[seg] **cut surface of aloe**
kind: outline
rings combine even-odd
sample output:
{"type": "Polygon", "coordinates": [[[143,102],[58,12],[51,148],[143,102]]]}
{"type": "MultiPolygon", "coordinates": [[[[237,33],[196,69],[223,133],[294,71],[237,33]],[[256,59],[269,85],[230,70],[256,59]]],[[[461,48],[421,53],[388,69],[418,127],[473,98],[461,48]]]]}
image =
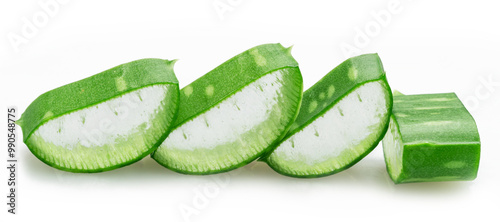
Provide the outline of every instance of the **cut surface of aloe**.
{"type": "Polygon", "coordinates": [[[302,95],[302,78],[297,63],[290,54],[289,50],[278,44],[267,44],[252,48],[232,58],[181,90],[179,112],[174,128],[167,138],[151,156],[162,165],[175,171],[188,174],[209,174],[227,171],[244,165],[254,160],[270,149],[271,145],[282,138],[293,122],[297,115],[302,95]]]}
{"type": "Polygon", "coordinates": [[[346,169],[356,163],[374,149],[386,131],[392,103],[392,94],[386,79],[382,64],[377,54],[368,54],[352,58],[347,60],[334,69],[304,93],[299,115],[284,140],[279,143],[274,151],[262,158],[272,168],[279,173],[294,177],[317,177],[329,175],[346,169]]]}
{"type": "Polygon", "coordinates": [[[389,129],[383,140],[384,155],[388,172],[392,180],[396,183],[438,181],[471,180],[476,179],[480,157],[480,141],[478,131],[474,120],[457,96],[453,93],[444,93],[442,94],[407,95],[394,95],[394,107],[391,117],[389,129]]]}
{"type": "Polygon", "coordinates": [[[173,71],[173,62],[159,59],[143,59],[121,65],[79,81],[54,89],[43,94],[31,103],[16,123],[21,126],[23,131],[24,141],[33,154],[47,164],[59,169],[74,172],[97,172],[111,170],[135,162],[152,152],[166,136],[178,109],[179,91],[178,83],[173,71]]]}

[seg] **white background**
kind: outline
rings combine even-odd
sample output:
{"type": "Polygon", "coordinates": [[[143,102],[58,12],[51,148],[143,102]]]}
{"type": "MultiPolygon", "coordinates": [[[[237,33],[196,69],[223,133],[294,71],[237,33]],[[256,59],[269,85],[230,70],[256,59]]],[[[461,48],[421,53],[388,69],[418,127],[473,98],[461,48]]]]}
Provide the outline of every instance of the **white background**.
{"type": "MultiPolygon", "coordinates": [[[[355,54],[378,52],[383,62],[391,87],[408,94],[446,92],[456,92],[477,121],[482,143],[481,161],[478,178],[471,182],[426,183],[394,185],[386,173],[381,146],[352,168],[332,176],[318,179],[296,179],[279,175],[263,163],[253,163],[235,172],[211,176],[191,176],[178,174],[161,167],[148,157],[133,165],[109,172],[94,174],[73,174],[52,169],[34,157],[23,143],[19,142],[19,184],[18,215],[12,217],[6,213],[5,198],[1,198],[1,221],[51,220],[56,221],[122,220],[191,221],[302,221],[356,219],[378,220],[455,219],[459,221],[482,218],[489,221],[499,221],[500,177],[499,109],[500,89],[500,32],[498,6],[487,2],[386,0],[380,1],[246,1],[240,0],[172,1],[75,1],[61,2],[48,13],[39,4],[50,0],[32,1],[3,1],[0,5],[0,62],[2,115],[1,124],[5,133],[6,106],[15,105],[22,111],[40,94],[51,89],[89,76],[120,64],[142,58],[179,59],[175,71],[182,87],[238,53],[260,44],[280,42],[285,46],[294,45],[292,53],[300,65],[306,89],[347,57],[355,54]],[[27,22],[32,24],[37,32],[23,33],[27,22]],[[344,50],[347,46],[357,49],[351,53],[344,50]],[[190,209],[191,215],[182,214],[182,209],[190,209]],[[18,41],[11,42],[14,35],[18,41]]],[[[0,195],[7,196],[6,169],[1,168],[0,195]]],[[[0,160],[6,161],[6,151],[1,151],[0,160]]],[[[6,134],[2,133],[1,144],[5,144],[6,134]]]]}

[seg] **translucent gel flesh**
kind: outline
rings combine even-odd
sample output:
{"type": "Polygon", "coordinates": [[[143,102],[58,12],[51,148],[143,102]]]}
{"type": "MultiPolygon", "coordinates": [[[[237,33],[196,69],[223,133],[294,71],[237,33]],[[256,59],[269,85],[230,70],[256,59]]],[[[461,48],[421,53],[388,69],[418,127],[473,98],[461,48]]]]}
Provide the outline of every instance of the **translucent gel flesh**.
{"type": "Polygon", "coordinates": [[[336,170],[344,167],[357,159],[368,150],[381,135],[388,116],[388,106],[389,94],[384,82],[380,81],[367,83],[357,88],[339,101],[327,111],[308,125],[281,143],[268,158],[268,163],[274,168],[282,171],[287,174],[298,175],[314,175],[327,174],[336,170]]]}
{"type": "Polygon", "coordinates": [[[174,129],[153,156],[159,162],[179,171],[201,173],[213,172],[230,168],[247,160],[260,153],[281,135],[294,114],[298,105],[296,101],[300,94],[300,87],[291,87],[286,85],[290,78],[289,73],[279,70],[262,77],[242,89],[208,110],[174,129]]]}
{"type": "Polygon", "coordinates": [[[154,145],[162,134],[166,132],[169,123],[173,115],[173,110],[170,110],[171,98],[170,94],[174,93],[175,87],[170,85],[155,85],[139,89],[101,103],[54,118],[45,123],[32,133],[28,141],[33,152],[47,163],[63,168],[70,169],[95,170],[108,167],[130,161],[142,155],[154,145]]]}

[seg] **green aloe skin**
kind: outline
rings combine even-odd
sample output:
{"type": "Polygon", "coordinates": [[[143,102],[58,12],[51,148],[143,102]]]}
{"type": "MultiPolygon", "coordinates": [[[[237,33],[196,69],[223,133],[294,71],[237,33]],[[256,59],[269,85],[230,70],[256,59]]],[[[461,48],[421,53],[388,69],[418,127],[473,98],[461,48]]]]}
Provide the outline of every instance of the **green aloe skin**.
{"type": "Polygon", "coordinates": [[[175,61],[156,59],[144,59],[126,63],[87,78],[44,93],[32,102],[16,123],[22,127],[23,140],[33,154],[46,164],[65,171],[90,173],[112,170],[135,162],[150,154],[155,161],[169,169],[184,174],[211,174],[225,172],[245,165],[259,158],[277,172],[286,176],[306,178],[326,176],[348,169],[370,153],[383,138],[384,155],[389,175],[395,183],[462,180],[473,180],[477,176],[480,154],[480,139],[474,120],[454,93],[419,95],[392,94],[380,59],[377,54],[367,54],[348,59],[331,71],[303,94],[302,76],[297,63],[290,53],[290,49],[277,44],[265,44],[250,49],[232,58],[180,90],[173,68],[175,61]]]}
{"type": "Polygon", "coordinates": [[[285,48],[279,44],[267,44],[252,48],[232,58],[182,89],[180,95],[179,114],[172,131],[167,138],[152,155],[158,163],[174,171],[187,174],[210,174],[228,171],[244,165],[256,159],[264,153],[269,151],[287,132],[297,115],[302,97],[302,77],[297,63],[290,54],[290,49],[285,48]]]}
{"type": "Polygon", "coordinates": [[[133,163],[150,154],[166,137],[178,110],[179,91],[178,82],[173,71],[174,61],[170,61],[158,59],[143,59],[121,65],[84,79],[49,91],[41,95],[31,103],[16,123],[22,127],[24,142],[35,156],[45,163],[58,169],[74,172],[99,172],[113,169],[133,163]]]}
{"type": "Polygon", "coordinates": [[[377,54],[368,54],[348,59],[330,72],[318,82],[305,92],[298,116],[284,140],[277,144],[275,150],[261,158],[273,169],[280,174],[295,177],[320,177],[336,173],[348,168],[356,163],[373,150],[382,138],[388,126],[390,112],[392,105],[392,95],[380,59],[377,54]]]}
{"type": "Polygon", "coordinates": [[[472,180],[476,178],[480,159],[480,140],[477,128],[474,120],[457,96],[453,93],[414,95],[394,94],[394,106],[389,129],[383,141],[384,154],[388,172],[392,180],[397,183],[439,181],[472,180]]]}

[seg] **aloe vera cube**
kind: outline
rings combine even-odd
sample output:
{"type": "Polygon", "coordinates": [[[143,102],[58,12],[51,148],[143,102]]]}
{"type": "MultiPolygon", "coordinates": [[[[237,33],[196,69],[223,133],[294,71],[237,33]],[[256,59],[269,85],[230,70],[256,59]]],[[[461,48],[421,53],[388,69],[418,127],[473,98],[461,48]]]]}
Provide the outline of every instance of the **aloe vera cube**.
{"type": "Polygon", "coordinates": [[[277,145],[275,150],[263,158],[273,170],[281,174],[294,177],[320,177],[336,173],[348,168],[360,160],[376,147],[386,131],[392,103],[392,95],[380,59],[377,54],[367,54],[348,59],[330,72],[308,90],[304,92],[302,104],[297,119],[284,139],[277,145]]]}
{"type": "Polygon", "coordinates": [[[232,58],[185,87],[181,90],[180,97],[179,113],[172,132],[153,154],[152,158],[162,165],[177,172],[188,174],[212,174],[231,170],[251,162],[270,149],[272,145],[283,137],[293,122],[297,115],[302,95],[302,78],[297,63],[290,54],[290,50],[285,48],[279,44],[267,44],[252,48],[232,58]]]}
{"type": "Polygon", "coordinates": [[[150,154],[166,137],[178,109],[179,91],[178,83],[173,71],[174,61],[170,61],[158,59],[143,59],[120,65],[79,81],[65,85],[42,94],[31,103],[16,123],[22,127],[24,142],[35,156],[45,163],[58,169],[74,172],[97,172],[110,170],[133,163],[150,154]]]}
{"type": "Polygon", "coordinates": [[[387,134],[383,140],[384,153],[387,170],[392,180],[396,183],[436,181],[471,180],[476,179],[480,158],[480,140],[477,128],[473,118],[454,93],[445,93],[443,94],[406,95],[399,94],[394,96],[394,105],[387,134]]]}

